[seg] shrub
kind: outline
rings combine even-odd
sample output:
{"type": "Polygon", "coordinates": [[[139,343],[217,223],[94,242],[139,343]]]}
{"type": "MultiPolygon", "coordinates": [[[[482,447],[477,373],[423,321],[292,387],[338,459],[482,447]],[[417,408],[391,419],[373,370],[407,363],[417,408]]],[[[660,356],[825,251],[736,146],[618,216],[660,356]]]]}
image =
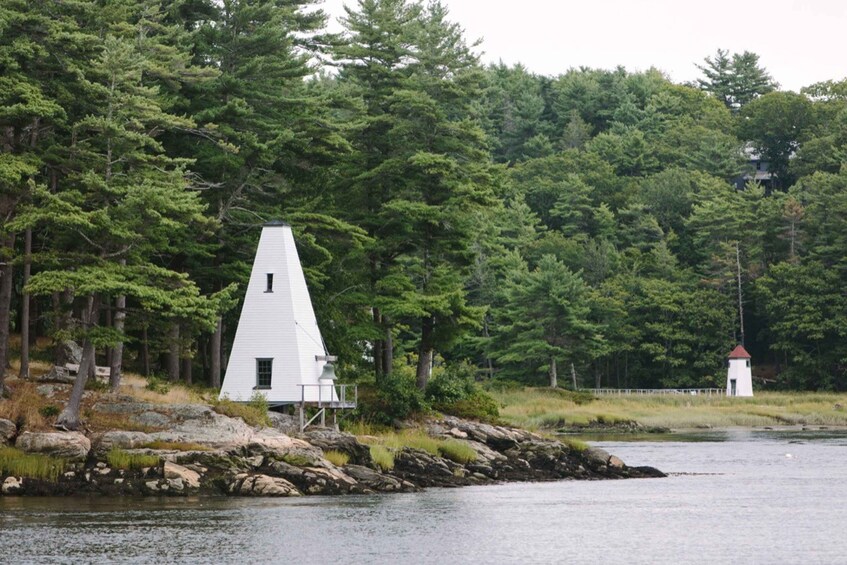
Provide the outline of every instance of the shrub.
{"type": "Polygon", "coordinates": [[[499,404],[494,398],[484,391],[480,391],[467,398],[445,405],[437,405],[435,408],[441,412],[463,418],[476,420],[493,423],[499,423],[499,404]]]}
{"type": "Polygon", "coordinates": [[[38,412],[44,417],[49,418],[57,416],[60,412],[60,409],[56,406],[51,404],[41,407],[38,412]]]}
{"type": "Polygon", "coordinates": [[[349,461],[349,455],[345,453],[335,450],[329,450],[324,453],[324,456],[329,462],[338,467],[342,467],[346,465],[349,461]]]}
{"type": "Polygon", "coordinates": [[[476,367],[469,363],[463,362],[450,365],[439,375],[429,381],[426,391],[426,398],[437,411],[459,417],[487,421],[496,421],[499,415],[499,404],[475,382],[476,367]]]}
{"type": "Polygon", "coordinates": [[[467,362],[449,364],[444,371],[430,380],[426,388],[426,399],[435,405],[453,403],[467,398],[478,392],[478,387],[475,382],[476,367],[467,362]]]}
{"type": "Polygon", "coordinates": [[[426,412],[430,409],[422,393],[415,384],[414,373],[411,368],[401,367],[396,370],[394,374],[387,378],[378,388],[360,385],[358,414],[361,419],[377,424],[386,425],[391,425],[393,421],[406,419],[417,413],[426,412]]]}
{"type": "Polygon", "coordinates": [[[370,448],[370,455],[374,465],[384,472],[394,468],[394,454],[384,447],[379,445],[372,445],[370,448]]]}
{"type": "Polygon", "coordinates": [[[113,448],[107,454],[106,458],[109,465],[114,468],[127,470],[130,469],[138,469],[148,467],[152,467],[158,465],[160,460],[158,456],[137,453],[133,453],[117,448],[113,448]]]}
{"type": "Polygon", "coordinates": [[[159,378],[154,376],[149,376],[147,382],[145,389],[162,395],[166,395],[170,389],[170,383],[164,379],[159,378]]]}
{"type": "Polygon", "coordinates": [[[0,447],[0,475],[10,475],[55,482],[65,469],[65,460],[56,458],[41,454],[30,454],[11,447],[0,447]]]}
{"type": "Polygon", "coordinates": [[[442,456],[457,463],[466,464],[477,460],[477,452],[472,448],[461,441],[448,439],[440,442],[439,451],[442,456]]]}

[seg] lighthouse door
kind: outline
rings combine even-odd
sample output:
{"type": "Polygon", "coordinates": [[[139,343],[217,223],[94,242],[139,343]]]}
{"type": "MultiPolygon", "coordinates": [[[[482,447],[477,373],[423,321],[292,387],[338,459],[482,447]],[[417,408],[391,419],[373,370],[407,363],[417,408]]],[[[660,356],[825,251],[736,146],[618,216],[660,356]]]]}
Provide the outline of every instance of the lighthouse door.
{"type": "Polygon", "coordinates": [[[734,397],[735,395],[736,397],[736,379],[730,379],[730,385],[731,391],[730,395],[734,397]]]}

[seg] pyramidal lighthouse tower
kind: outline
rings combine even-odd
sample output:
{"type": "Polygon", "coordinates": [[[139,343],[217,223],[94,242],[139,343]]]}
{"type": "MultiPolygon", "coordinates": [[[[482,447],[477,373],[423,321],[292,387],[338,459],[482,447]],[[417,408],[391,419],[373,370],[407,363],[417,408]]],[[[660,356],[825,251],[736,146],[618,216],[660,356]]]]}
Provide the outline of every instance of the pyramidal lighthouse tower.
{"type": "Polygon", "coordinates": [[[730,396],[753,397],[751,359],[750,354],[745,350],[743,346],[739,345],[729,354],[728,366],[726,396],[730,396]]]}
{"type": "Polygon", "coordinates": [[[334,384],[334,373],[328,361],[335,360],[327,355],[315,315],[290,226],[279,220],[264,225],[259,242],[220,395],[235,401],[248,401],[257,392],[265,396],[271,406],[304,402],[332,402],[338,400],[334,384]]]}

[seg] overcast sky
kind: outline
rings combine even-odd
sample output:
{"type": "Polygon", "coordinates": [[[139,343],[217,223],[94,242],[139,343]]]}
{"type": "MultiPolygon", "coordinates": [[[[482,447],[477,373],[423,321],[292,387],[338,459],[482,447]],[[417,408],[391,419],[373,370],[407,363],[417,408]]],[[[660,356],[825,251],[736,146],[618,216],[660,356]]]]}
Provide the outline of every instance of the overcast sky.
{"type": "MultiPolygon", "coordinates": [[[[623,65],[630,71],[643,70],[654,66],[665,72],[676,82],[686,82],[700,76],[695,65],[720,48],[734,52],[751,51],[760,55],[760,62],[784,89],[793,90],[826,79],[843,79],[847,74],[847,45],[844,40],[847,29],[847,0],[715,0],[692,2],[674,0],[443,0],[450,10],[451,19],[465,28],[467,40],[482,39],[483,62],[522,63],[532,71],[544,75],[560,74],[569,68],[583,66],[607,68],[623,65]]],[[[325,0],[323,7],[333,19],[343,14],[343,4],[357,5],[356,0],[325,0]]]]}

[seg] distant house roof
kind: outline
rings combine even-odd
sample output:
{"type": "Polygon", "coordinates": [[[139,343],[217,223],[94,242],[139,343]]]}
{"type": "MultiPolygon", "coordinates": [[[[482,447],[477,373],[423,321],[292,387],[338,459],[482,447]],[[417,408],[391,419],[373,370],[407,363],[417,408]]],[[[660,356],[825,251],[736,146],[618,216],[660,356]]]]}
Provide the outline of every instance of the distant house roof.
{"type": "Polygon", "coordinates": [[[750,359],[751,355],[745,350],[743,346],[739,345],[728,355],[728,359],[750,359]]]}

